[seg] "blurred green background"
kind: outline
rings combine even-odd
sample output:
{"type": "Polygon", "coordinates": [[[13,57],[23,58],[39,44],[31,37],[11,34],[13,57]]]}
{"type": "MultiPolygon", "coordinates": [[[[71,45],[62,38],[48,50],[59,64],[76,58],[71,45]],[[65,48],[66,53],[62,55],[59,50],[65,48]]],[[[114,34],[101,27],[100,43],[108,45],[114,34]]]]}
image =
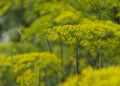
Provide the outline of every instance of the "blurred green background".
{"type": "Polygon", "coordinates": [[[0,86],[120,86],[119,81],[120,81],[120,77],[119,73],[120,69],[120,9],[120,0],[0,0],[0,86]]]}

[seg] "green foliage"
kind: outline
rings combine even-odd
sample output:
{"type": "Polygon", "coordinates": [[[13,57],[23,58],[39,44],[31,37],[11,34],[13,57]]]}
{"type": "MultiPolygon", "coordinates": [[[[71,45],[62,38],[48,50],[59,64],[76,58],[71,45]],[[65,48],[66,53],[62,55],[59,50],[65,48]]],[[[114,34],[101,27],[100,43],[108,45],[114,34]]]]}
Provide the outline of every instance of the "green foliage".
{"type": "Polygon", "coordinates": [[[112,82],[112,78],[109,79],[103,76],[107,73],[106,69],[110,73],[114,68],[116,72],[119,70],[119,67],[104,69],[102,68],[120,64],[120,24],[119,26],[120,20],[120,0],[60,0],[0,0],[0,55],[0,72],[0,86],[56,86],[65,81],[68,77],[68,84],[66,81],[65,86],[73,86],[79,84],[84,86],[88,86],[93,84],[92,80],[94,77],[96,86],[107,85],[117,85],[119,78],[113,74],[114,78],[118,79],[112,82]],[[94,69],[102,69],[97,71],[91,70],[86,70],[91,72],[90,74],[86,72],[82,74],[82,72],[87,66],[91,66],[94,69]],[[80,80],[77,84],[76,80],[76,76],[80,80]],[[74,77],[69,78],[71,74],[74,77]],[[108,79],[111,83],[107,83],[108,79]],[[97,74],[100,79],[97,79],[97,74]],[[49,51],[51,53],[45,53],[49,51]]]}
{"type": "Polygon", "coordinates": [[[0,53],[5,55],[9,55],[7,56],[12,55],[13,55],[25,53],[36,52],[40,50],[34,46],[34,45],[26,43],[19,43],[13,42],[9,42],[7,43],[1,43],[0,46],[0,50],[1,52],[0,53]]]}
{"type": "MultiPolygon", "coordinates": [[[[114,56],[116,52],[112,52],[114,51],[116,47],[119,47],[119,39],[120,35],[119,34],[120,30],[120,26],[109,21],[96,21],[92,22],[86,22],[79,25],[70,25],[58,26],[48,29],[46,29],[46,37],[47,39],[55,42],[55,41],[59,41],[61,40],[64,44],[73,45],[71,46],[77,45],[77,46],[80,50],[80,55],[88,59],[89,63],[94,67],[99,67],[99,58],[104,57],[101,59],[109,59],[113,58],[113,54],[114,56]],[[109,49],[111,49],[110,52],[111,52],[111,56],[106,52],[104,51],[108,51],[109,53],[109,49]],[[101,51],[101,55],[100,53],[101,51]],[[110,58],[107,58],[108,57],[110,58]]],[[[115,64],[118,63],[114,61],[114,62],[110,64],[115,64]]],[[[104,63],[107,64],[105,63],[109,64],[109,61],[108,61],[104,63]]],[[[115,57],[119,56],[119,54],[115,56],[115,57]]]]}
{"type": "Polygon", "coordinates": [[[47,36],[45,37],[48,38],[50,40],[59,40],[59,35],[63,38],[60,40],[62,40],[69,44],[74,44],[74,43],[83,41],[88,40],[98,40],[96,41],[101,40],[105,40],[104,36],[105,37],[107,38],[105,39],[114,37],[114,35],[118,35],[117,33],[119,33],[119,27],[120,29],[119,25],[113,23],[108,21],[107,22],[103,21],[97,21],[93,22],[87,22],[80,25],[69,25],[61,26],[57,26],[53,28],[47,29],[46,32],[47,36]],[[116,30],[116,33],[113,33],[115,32],[116,30]]]}
{"type": "Polygon", "coordinates": [[[106,20],[110,20],[115,22],[120,23],[120,16],[119,18],[120,9],[119,11],[120,5],[119,7],[120,1],[118,0],[92,0],[94,1],[88,0],[75,0],[77,1],[70,0],[69,4],[75,8],[76,9],[83,12],[84,16],[88,18],[94,20],[92,19],[106,20]]]}
{"type": "Polygon", "coordinates": [[[7,11],[8,11],[10,4],[8,1],[2,1],[2,3],[0,3],[0,16],[3,16],[6,12],[7,11]]]}
{"type": "Polygon", "coordinates": [[[16,86],[16,83],[12,82],[16,79],[13,77],[15,77],[13,73],[13,70],[11,69],[12,61],[11,63],[11,58],[5,57],[4,55],[0,55],[0,85],[2,86],[6,85],[4,86],[12,86],[12,85],[16,86]]]}
{"type": "Polygon", "coordinates": [[[0,68],[0,80],[1,78],[0,85],[3,86],[1,85],[6,86],[25,86],[23,85],[30,86],[34,86],[32,85],[39,86],[49,86],[54,85],[54,86],[61,80],[62,74],[62,70],[61,65],[60,67],[61,62],[58,57],[57,57],[54,55],[47,53],[32,53],[28,54],[24,54],[18,55],[11,57],[6,57],[0,56],[0,62],[1,60],[0,66],[1,70],[0,68]]]}
{"type": "Polygon", "coordinates": [[[63,83],[58,86],[76,86],[76,83],[78,83],[78,85],[77,86],[82,86],[80,85],[85,86],[119,86],[120,85],[119,80],[120,82],[120,77],[119,73],[120,67],[119,66],[117,67],[111,67],[98,70],[94,70],[90,68],[88,68],[84,70],[83,71],[81,75],[77,76],[78,77],[78,82],[76,82],[77,80],[77,78],[74,76],[70,77],[66,80],[67,81],[63,83]]]}

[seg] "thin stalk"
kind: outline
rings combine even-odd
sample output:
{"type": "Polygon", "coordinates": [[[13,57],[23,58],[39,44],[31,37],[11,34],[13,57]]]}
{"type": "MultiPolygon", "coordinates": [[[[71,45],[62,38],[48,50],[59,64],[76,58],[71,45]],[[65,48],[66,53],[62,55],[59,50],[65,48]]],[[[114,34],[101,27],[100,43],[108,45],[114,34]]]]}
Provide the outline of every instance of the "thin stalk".
{"type": "Polygon", "coordinates": [[[102,55],[102,45],[100,45],[100,68],[104,67],[103,66],[102,55]]]}
{"type": "Polygon", "coordinates": [[[64,65],[63,52],[63,46],[62,39],[60,33],[58,33],[59,37],[60,50],[61,63],[62,69],[63,67],[63,73],[62,71],[63,76],[63,80],[65,75],[64,69],[64,65]]]}
{"type": "Polygon", "coordinates": [[[38,68],[38,86],[40,86],[40,68],[38,68]]]}
{"type": "Polygon", "coordinates": [[[79,56],[78,53],[78,48],[76,44],[75,47],[75,55],[76,67],[76,74],[79,74],[79,62],[78,59],[79,61],[78,56],[79,56]]]}
{"type": "Polygon", "coordinates": [[[78,47],[76,43],[75,46],[75,56],[76,66],[75,71],[76,69],[76,86],[78,86],[78,80],[79,68],[79,62],[78,55],[79,57],[78,52],[78,47]]]}
{"type": "Polygon", "coordinates": [[[60,33],[58,33],[59,37],[60,42],[59,40],[60,47],[60,51],[61,63],[62,67],[64,67],[64,63],[63,56],[63,46],[62,39],[60,33]]]}
{"type": "Polygon", "coordinates": [[[46,39],[49,49],[50,53],[53,53],[52,47],[50,41],[46,39]]]}

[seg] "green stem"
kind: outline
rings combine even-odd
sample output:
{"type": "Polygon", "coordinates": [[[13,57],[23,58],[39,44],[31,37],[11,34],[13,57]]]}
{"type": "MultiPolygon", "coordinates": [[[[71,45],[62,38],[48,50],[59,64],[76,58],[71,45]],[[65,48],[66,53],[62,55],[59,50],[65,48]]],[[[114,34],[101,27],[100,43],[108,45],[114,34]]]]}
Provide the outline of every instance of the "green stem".
{"type": "Polygon", "coordinates": [[[61,64],[64,68],[64,64],[63,55],[63,46],[62,39],[60,33],[58,33],[60,42],[60,54],[61,60],[61,64]]]}
{"type": "Polygon", "coordinates": [[[76,67],[76,74],[79,74],[79,61],[78,56],[79,58],[78,52],[78,48],[76,43],[75,48],[75,55],[76,67]]]}
{"type": "Polygon", "coordinates": [[[102,55],[102,46],[100,44],[100,68],[104,67],[103,66],[102,55]]]}
{"type": "Polygon", "coordinates": [[[38,86],[40,86],[40,68],[38,68],[38,86]]]}
{"type": "Polygon", "coordinates": [[[78,55],[79,57],[78,52],[78,47],[76,43],[75,46],[75,55],[76,67],[76,86],[78,86],[78,80],[79,68],[79,62],[78,55]]]}
{"type": "Polygon", "coordinates": [[[50,41],[46,39],[49,49],[50,53],[54,53],[53,52],[50,41]]]}

